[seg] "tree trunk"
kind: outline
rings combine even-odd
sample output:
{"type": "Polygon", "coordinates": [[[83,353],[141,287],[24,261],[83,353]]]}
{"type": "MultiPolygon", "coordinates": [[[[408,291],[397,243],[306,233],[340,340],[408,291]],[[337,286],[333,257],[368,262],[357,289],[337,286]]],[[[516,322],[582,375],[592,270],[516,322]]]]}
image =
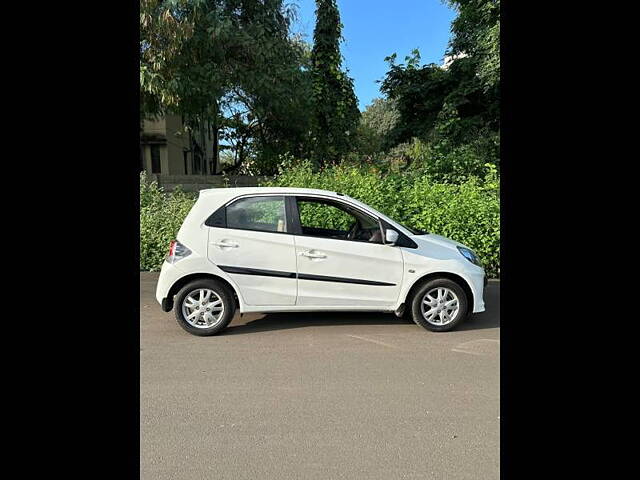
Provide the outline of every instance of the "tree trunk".
{"type": "Polygon", "coordinates": [[[218,113],[218,105],[215,101],[215,111],[214,111],[212,128],[213,132],[213,174],[217,175],[219,171],[219,136],[218,113]]]}
{"type": "Polygon", "coordinates": [[[198,124],[200,136],[200,142],[202,153],[202,174],[206,176],[209,172],[207,154],[206,131],[206,117],[203,113],[199,120],[198,124]]]}

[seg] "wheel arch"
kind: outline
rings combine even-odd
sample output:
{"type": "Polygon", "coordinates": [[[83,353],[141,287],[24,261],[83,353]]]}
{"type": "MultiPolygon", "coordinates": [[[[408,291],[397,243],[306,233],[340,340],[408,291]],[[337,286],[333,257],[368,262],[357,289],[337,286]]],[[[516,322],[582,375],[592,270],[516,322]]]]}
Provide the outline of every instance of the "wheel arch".
{"type": "Polygon", "coordinates": [[[178,279],[170,288],[166,298],[166,311],[170,311],[173,307],[174,297],[180,290],[183,287],[187,284],[195,280],[210,279],[218,281],[226,286],[232,292],[236,303],[236,307],[240,308],[239,294],[234,286],[229,281],[222,277],[214,274],[201,272],[187,275],[178,279]]]}
{"type": "Polygon", "coordinates": [[[407,308],[411,308],[409,303],[413,301],[413,297],[420,288],[427,282],[437,278],[446,278],[458,284],[463,290],[466,296],[469,307],[469,311],[473,311],[474,297],[471,287],[467,281],[461,276],[451,272],[432,272],[421,277],[414,283],[407,293],[404,302],[407,306],[407,308]]]}

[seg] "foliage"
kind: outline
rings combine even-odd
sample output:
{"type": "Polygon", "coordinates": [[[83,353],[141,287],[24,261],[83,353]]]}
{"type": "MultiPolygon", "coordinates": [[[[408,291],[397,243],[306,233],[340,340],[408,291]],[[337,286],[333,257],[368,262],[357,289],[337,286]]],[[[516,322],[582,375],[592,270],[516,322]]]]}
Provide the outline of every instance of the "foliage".
{"type": "Polygon", "coordinates": [[[218,160],[218,134],[232,145],[236,154],[231,168],[235,168],[251,156],[259,162],[287,151],[301,154],[309,129],[310,76],[303,71],[308,58],[308,49],[299,39],[289,38],[289,26],[294,12],[279,0],[140,0],[140,68],[141,112],[147,115],[170,112],[184,115],[189,129],[203,128],[206,123],[214,132],[214,158],[218,160]]]}
{"type": "Polygon", "coordinates": [[[382,152],[384,147],[387,135],[393,130],[399,118],[399,114],[394,100],[382,98],[375,98],[369,106],[362,112],[359,124],[357,130],[357,149],[362,155],[373,156],[382,152]]]}
{"type": "Polygon", "coordinates": [[[477,74],[485,90],[495,90],[499,88],[500,76],[500,51],[499,47],[500,29],[500,0],[448,0],[447,3],[458,11],[457,17],[453,20],[451,29],[453,35],[450,45],[449,54],[453,56],[465,55],[475,60],[477,74]]]}
{"type": "Polygon", "coordinates": [[[454,183],[461,183],[472,177],[484,177],[491,171],[495,169],[495,163],[490,160],[498,157],[499,142],[492,136],[477,138],[470,142],[452,146],[446,139],[439,142],[427,143],[415,138],[408,144],[405,153],[407,160],[408,168],[422,171],[437,182],[454,183]]]}
{"type": "Polygon", "coordinates": [[[451,90],[451,78],[447,72],[434,64],[419,67],[420,55],[418,51],[414,50],[411,56],[404,57],[407,64],[396,64],[396,54],[386,58],[390,68],[386,75],[381,87],[381,91],[394,101],[398,111],[399,116],[392,130],[389,134],[387,146],[392,146],[408,141],[413,137],[426,138],[433,129],[439,113],[442,109],[447,95],[451,90]]]}
{"type": "Polygon", "coordinates": [[[187,8],[191,0],[175,0],[171,1],[157,0],[140,0],[140,80],[141,114],[151,115],[161,113],[164,109],[178,107],[179,99],[175,92],[170,88],[172,76],[174,72],[173,64],[180,53],[186,40],[193,34],[194,20],[187,8]]]}
{"type": "Polygon", "coordinates": [[[462,181],[472,175],[482,175],[487,162],[499,168],[499,111],[500,107],[499,86],[500,73],[499,52],[499,0],[452,0],[447,2],[459,11],[452,25],[452,36],[444,67],[433,64],[421,65],[419,50],[413,50],[405,59],[405,63],[396,63],[397,54],[387,57],[389,68],[380,90],[395,102],[399,117],[392,130],[388,132],[381,148],[386,151],[399,146],[406,163],[414,163],[439,180],[462,181]],[[419,154],[411,155],[409,145],[417,144],[415,138],[426,145],[419,154]]]}
{"type": "Polygon", "coordinates": [[[169,247],[170,241],[175,239],[177,233],[184,219],[196,200],[195,196],[176,189],[171,194],[167,194],[154,182],[148,182],[144,171],[140,176],[140,270],[146,270],[155,271],[159,270],[169,247]]]}
{"type": "Polygon", "coordinates": [[[360,117],[351,79],[343,69],[340,48],[342,27],[336,0],[316,0],[316,22],[312,46],[290,33],[290,25],[296,10],[284,0],[140,0],[140,81],[142,113],[151,114],[168,112],[184,114],[189,130],[201,129],[196,137],[205,138],[204,127],[213,132],[214,156],[222,173],[276,174],[279,156],[286,154],[312,160],[316,166],[341,162],[376,165],[386,171],[421,170],[438,181],[457,182],[486,174],[486,164],[499,166],[500,0],[444,0],[458,12],[451,26],[452,36],[443,66],[421,64],[420,53],[416,48],[399,64],[396,53],[386,58],[390,67],[380,87],[386,98],[373,100],[360,117]]]}
{"type": "Polygon", "coordinates": [[[353,90],[353,82],[341,68],[342,59],[340,48],[342,26],[336,0],[316,0],[316,23],[314,31],[314,43],[311,55],[313,129],[312,148],[312,158],[320,165],[337,161],[351,149],[351,140],[354,136],[360,114],[357,105],[357,99],[353,90]]]}
{"type": "MultiPolygon", "coordinates": [[[[369,205],[404,225],[449,237],[470,247],[479,255],[489,276],[495,277],[499,275],[500,225],[499,202],[499,183],[495,167],[489,166],[484,178],[471,177],[457,184],[436,182],[422,171],[406,171],[401,174],[392,173],[384,175],[376,168],[341,165],[327,167],[315,173],[310,161],[297,162],[288,157],[283,159],[278,176],[265,182],[264,186],[284,186],[322,189],[344,193],[369,205]]],[[[337,217],[334,224],[342,225],[337,217]]]]}

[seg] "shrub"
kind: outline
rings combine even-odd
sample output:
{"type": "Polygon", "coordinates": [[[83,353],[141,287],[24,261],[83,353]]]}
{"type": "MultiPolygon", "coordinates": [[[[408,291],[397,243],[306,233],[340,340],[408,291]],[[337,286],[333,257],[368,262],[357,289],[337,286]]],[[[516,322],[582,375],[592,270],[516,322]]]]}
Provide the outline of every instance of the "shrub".
{"type": "Polygon", "coordinates": [[[148,182],[145,174],[140,174],[140,270],[158,271],[167,253],[170,241],[174,239],[185,217],[195,202],[197,196],[183,192],[178,189],[170,193],[165,193],[162,188],[158,186],[156,182],[148,182]]]}

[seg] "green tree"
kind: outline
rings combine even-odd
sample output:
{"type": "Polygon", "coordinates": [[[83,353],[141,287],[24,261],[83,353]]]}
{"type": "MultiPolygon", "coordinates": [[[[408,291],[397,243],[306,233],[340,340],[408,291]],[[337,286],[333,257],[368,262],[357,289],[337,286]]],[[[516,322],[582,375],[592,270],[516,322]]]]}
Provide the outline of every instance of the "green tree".
{"type": "Polygon", "coordinates": [[[175,72],[174,63],[181,53],[184,43],[193,34],[194,20],[190,15],[191,11],[187,8],[192,0],[175,0],[170,2],[163,0],[140,0],[140,85],[141,115],[146,116],[164,113],[166,110],[179,107],[180,101],[176,94],[170,87],[172,76],[175,72]]]}
{"type": "Polygon", "coordinates": [[[500,30],[500,0],[448,0],[447,3],[458,11],[457,16],[452,23],[452,38],[449,48],[449,55],[456,57],[467,56],[475,60],[475,69],[481,83],[486,90],[499,89],[500,79],[500,52],[499,48],[500,30]]]}
{"type": "Polygon", "coordinates": [[[250,75],[246,76],[239,87],[234,89],[231,97],[233,101],[243,107],[243,117],[254,145],[253,159],[262,174],[276,174],[279,156],[289,153],[297,157],[307,157],[311,126],[311,103],[310,50],[308,45],[299,38],[295,37],[283,40],[283,44],[277,48],[271,49],[259,59],[255,68],[271,72],[270,76],[250,75]]]}
{"type": "Polygon", "coordinates": [[[416,48],[409,56],[405,57],[406,64],[397,64],[395,54],[386,58],[390,67],[381,86],[381,91],[395,102],[399,115],[397,122],[387,138],[387,148],[410,141],[412,137],[427,138],[433,129],[447,97],[453,90],[453,85],[451,77],[447,71],[434,64],[420,66],[420,54],[416,48]]]}
{"type": "Polygon", "coordinates": [[[342,59],[340,48],[342,26],[336,0],[316,0],[316,22],[314,32],[314,43],[311,55],[312,90],[313,106],[313,145],[312,158],[320,165],[338,160],[352,148],[352,143],[360,113],[357,106],[357,99],[354,92],[352,79],[341,68],[342,59]]]}
{"type": "Polygon", "coordinates": [[[500,123],[499,0],[452,0],[447,2],[458,10],[458,14],[452,24],[452,36],[443,67],[434,64],[420,65],[420,53],[415,49],[405,60],[406,64],[396,64],[396,54],[387,57],[390,67],[382,83],[381,90],[391,99],[396,101],[400,119],[387,137],[389,147],[412,142],[419,147],[409,151],[417,152],[412,159],[417,166],[423,165],[436,176],[449,180],[457,178],[463,179],[470,175],[484,175],[486,163],[499,166],[499,129],[500,123]],[[420,139],[421,143],[414,143],[414,138],[420,139]]]}
{"type": "MultiPolygon", "coordinates": [[[[188,127],[203,138],[206,134],[203,128],[210,128],[214,142],[214,158],[218,164],[220,135],[223,131],[237,139],[242,152],[235,157],[242,161],[247,155],[245,147],[252,142],[259,152],[280,151],[284,139],[291,138],[291,133],[282,129],[287,114],[300,116],[299,111],[310,107],[296,99],[310,97],[300,92],[304,85],[300,45],[288,37],[292,11],[284,5],[283,0],[141,0],[141,67],[140,85],[143,111],[152,114],[169,112],[183,114],[188,127]]],[[[297,121],[297,129],[305,128],[305,122],[297,121]]]]}
{"type": "Polygon", "coordinates": [[[362,113],[357,131],[358,141],[358,152],[363,155],[368,156],[374,156],[382,153],[387,142],[387,137],[394,128],[399,119],[399,113],[395,101],[387,98],[376,98],[366,108],[362,113]]]}

